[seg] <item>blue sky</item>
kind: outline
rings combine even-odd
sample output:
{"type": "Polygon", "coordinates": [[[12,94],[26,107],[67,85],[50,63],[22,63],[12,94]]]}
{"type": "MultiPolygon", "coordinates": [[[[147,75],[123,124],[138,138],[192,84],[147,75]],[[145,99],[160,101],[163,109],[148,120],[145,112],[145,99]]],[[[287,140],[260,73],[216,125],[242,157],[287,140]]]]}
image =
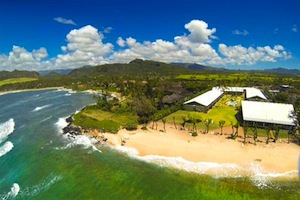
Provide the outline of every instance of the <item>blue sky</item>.
{"type": "Polygon", "coordinates": [[[145,1],[137,0],[56,0],[3,0],[0,4],[0,70],[24,69],[29,70],[45,70],[59,68],[76,68],[85,65],[93,65],[118,62],[126,63],[136,58],[166,62],[185,62],[202,64],[233,69],[259,69],[283,67],[300,69],[300,2],[296,0],[216,0],[212,1],[202,0],[149,0],[145,1]]]}

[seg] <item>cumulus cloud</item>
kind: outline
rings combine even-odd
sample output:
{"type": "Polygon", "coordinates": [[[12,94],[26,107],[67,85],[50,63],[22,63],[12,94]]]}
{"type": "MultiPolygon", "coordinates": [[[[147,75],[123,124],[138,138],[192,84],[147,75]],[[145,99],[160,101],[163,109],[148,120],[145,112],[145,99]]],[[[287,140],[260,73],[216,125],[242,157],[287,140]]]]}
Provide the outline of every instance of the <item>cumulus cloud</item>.
{"type": "Polygon", "coordinates": [[[104,44],[102,41],[104,37],[96,28],[90,25],[88,25],[79,29],[75,29],[69,32],[67,36],[67,45],[61,47],[64,53],[65,54],[59,54],[56,59],[55,63],[57,67],[63,67],[74,68],[79,67],[85,65],[95,65],[100,64],[107,63],[105,56],[112,52],[113,48],[113,45],[109,43],[104,44]]]}
{"type": "Polygon", "coordinates": [[[69,19],[67,19],[60,17],[56,17],[52,20],[54,20],[58,22],[63,24],[76,25],[76,24],[73,20],[69,19]]]}
{"type": "Polygon", "coordinates": [[[193,20],[185,25],[185,28],[190,32],[186,35],[178,36],[174,37],[174,41],[167,41],[159,39],[153,42],[149,41],[139,42],[134,38],[130,37],[124,39],[120,37],[118,38],[117,43],[120,47],[125,48],[113,53],[113,54],[110,58],[110,62],[128,62],[133,59],[138,58],[161,61],[166,62],[190,62],[205,63],[209,64],[212,63],[216,63],[216,60],[221,60],[216,52],[208,43],[212,42],[212,38],[213,39],[217,38],[213,35],[216,31],[216,28],[210,29],[208,28],[208,24],[203,21],[197,20],[193,20]]]}
{"type": "Polygon", "coordinates": [[[210,29],[208,29],[208,25],[206,22],[198,20],[193,20],[187,24],[185,24],[185,27],[188,31],[189,29],[190,34],[187,38],[192,42],[200,43],[204,43],[211,42],[211,38],[213,39],[216,37],[212,35],[216,32],[216,28],[210,29]]]}
{"type": "Polygon", "coordinates": [[[223,57],[222,61],[224,65],[228,64],[235,65],[253,65],[259,62],[276,62],[277,58],[287,59],[291,58],[291,54],[286,51],[283,46],[279,45],[275,45],[272,49],[270,46],[258,47],[255,48],[251,47],[247,48],[240,45],[232,46],[228,46],[224,44],[219,44],[219,51],[223,57]]]}
{"type": "Polygon", "coordinates": [[[241,35],[245,36],[249,35],[249,32],[246,30],[241,31],[236,29],[237,30],[232,31],[232,34],[235,35],[241,35]]]}
{"type": "Polygon", "coordinates": [[[43,47],[39,49],[35,50],[31,52],[22,47],[18,46],[13,46],[13,47],[11,51],[8,56],[4,55],[0,55],[0,68],[7,69],[5,70],[22,69],[31,70],[40,69],[38,68],[43,69],[51,65],[49,61],[44,61],[42,60],[48,56],[47,50],[43,47]]]}
{"type": "Polygon", "coordinates": [[[298,28],[296,24],[294,24],[291,30],[293,32],[298,32],[298,28]]]}
{"type": "MultiPolygon", "coordinates": [[[[113,44],[104,42],[104,35],[105,31],[102,33],[95,27],[88,25],[78,29],[74,29],[69,32],[66,37],[66,44],[61,47],[61,53],[51,59],[47,59],[48,55],[47,49],[43,47],[35,50],[29,51],[22,47],[14,46],[8,55],[0,55],[0,69],[7,69],[5,70],[17,69],[40,70],[53,68],[77,68],[86,65],[96,65],[108,63],[123,63],[128,62],[136,58],[166,62],[189,62],[215,66],[238,65],[254,65],[259,62],[276,62],[279,60],[291,59],[292,55],[282,45],[268,46],[247,47],[240,45],[229,46],[223,43],[217,44],[217,49],[210,44],[215,42],[217,37],[215,36],[216,28],[210,28],[206,22],[198,20],[192,20],[184,26],[188,32],[182,35],[176,36],[170,41],[159,39],[152,41],[139,41],[132,37],[123,38],[119,36],[116,42],[117,49],[113,44]]],[[[246,35],[245,29],[243,32],[237,31],[246,35]]]]}

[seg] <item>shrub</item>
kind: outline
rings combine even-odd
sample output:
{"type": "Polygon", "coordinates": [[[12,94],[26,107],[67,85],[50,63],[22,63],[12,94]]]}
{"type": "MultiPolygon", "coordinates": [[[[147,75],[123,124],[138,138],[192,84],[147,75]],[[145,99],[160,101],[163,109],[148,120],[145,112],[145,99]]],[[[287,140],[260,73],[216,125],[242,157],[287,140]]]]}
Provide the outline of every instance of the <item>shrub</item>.
{"type": "Polygon", "coordinates": [[[116,122],[111,120],[106,119],[98,122],[99,128],[100,129],[103,131],[107,132],[116,133],[117,133],[120,127],[120,124],[116,122]]]}
{"type": "Polygon", "coordinates": [[[198,133],[196,132],[192,132],[192,136],[194,137],[198,136],[198,133]]]}
{"type": "Polygon", "coordinates": [[[125,129],[130,131],[135,130],[136,130],[138,125],[136,121],[130,121],[128,122],[124,125],[124,127],[125,129]]]}

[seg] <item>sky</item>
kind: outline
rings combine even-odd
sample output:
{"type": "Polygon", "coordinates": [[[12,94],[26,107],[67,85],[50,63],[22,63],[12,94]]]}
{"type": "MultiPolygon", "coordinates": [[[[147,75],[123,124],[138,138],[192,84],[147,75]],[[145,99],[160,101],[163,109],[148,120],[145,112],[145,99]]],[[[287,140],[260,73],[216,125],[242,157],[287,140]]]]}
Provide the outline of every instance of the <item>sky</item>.
{"type": "Polygon", "coordinates": [[[171,63],[171,62],[194,63],[231,69],[258,69],[279,68],[300,69],[300,0],[216,0],[212,1],[202,0],[85,0],[1,0],[0,5],[0,70],[33,70],[38,71],[56,69],[78,68],[87,65],[96,65],[110,63],[127,63],[136,58],[171,63]]]}

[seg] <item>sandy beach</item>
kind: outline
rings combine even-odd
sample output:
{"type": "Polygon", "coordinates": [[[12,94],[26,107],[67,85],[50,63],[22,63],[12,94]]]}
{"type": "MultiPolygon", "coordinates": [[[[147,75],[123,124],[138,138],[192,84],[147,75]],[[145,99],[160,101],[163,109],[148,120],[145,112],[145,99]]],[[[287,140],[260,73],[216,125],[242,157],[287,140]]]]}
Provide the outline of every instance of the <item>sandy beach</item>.
{"type": "MultiPolygon", "coordinates": [[[[135,131],[120,130],[117,134],[102,133],[103,137],[108,138],[107,143],[114,147],[120,147],[122,144],[122,140],[125,141],[122,148],[136,149],[141,158],[152,155],[164,156],[172,158],[177,157],[183,158],[185,160],[197,163],[200,162],[212,162],[220,164],[236,164],[242,168],[246,169],[254,163],[259,164],[263,173],[281,174],[293,171],[294,176],[297,176],[298,165],[298,161],[300,153],[300,147],[296,144],[292,143],[288,144],[286,139],[281,139],[276,143],[271,142],[268,144],[265,143],[265,138],[258,138],[262,141],[254,145],[252,138],[247,138],[249,142],[244,145],[242,137],[239,137],[235,140],[229,139],[227,138],[231,132],[231,127],[223,127],[223,135],[215,134],[216,132],[220,132],[220,130],[214,130],[207,134],[200,133],[197,137],[190,136],[188,131],[175,129],[172,124],[166,124],[166,132],[163,132],[163,126],[160,122],[157,130],[152,130],[150,125],[147,130],[143,130],[139,129],[135,131]]],[[[89,133],[94,136],[100,136],[101,134],[96,131],[89,133]]],[[[242,136],[242,131],[241,129],[238,134],[242,136]]]]}
{"type": "Polygon", "coordinates": [[[47,87],[45,88],[26,89],[16,90],[4,91],[0,91],[0,95],[8,94],[13,93],[23,92],[30,91],[34,91],[49,90],[56,90],[60,89],[62,90],[66,88],[63,87],[47,87]]]}

